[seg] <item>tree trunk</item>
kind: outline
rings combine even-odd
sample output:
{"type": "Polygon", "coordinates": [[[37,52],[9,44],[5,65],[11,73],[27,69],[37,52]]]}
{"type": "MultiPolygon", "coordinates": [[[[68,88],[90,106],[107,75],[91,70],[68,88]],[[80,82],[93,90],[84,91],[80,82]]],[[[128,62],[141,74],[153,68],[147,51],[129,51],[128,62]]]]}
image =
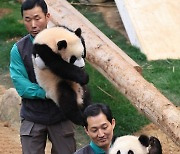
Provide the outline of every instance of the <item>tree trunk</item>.
{"type": "Polygon", "coordinates": [[[75,29],[81,26],[83,33],[85,39],[87,48],[87,59],[89,63],[93,66],[107,78],[111,83],[115,85],[120,92],[126,96],[135,107],[149,119],[154,123],[160,127],[176,144],[180,146],[180,113],[178,109],[165,97],[150,83],[145,80],[137,70],[141,70],[139,66],[132,60],[120,49],[103,34],[65,0],[58,0],[60,1],[52,0],[46,0],[49,6],[49,11],[53,17],[51,21],[58,24],[64,25],[70,28],[75,29]]]}

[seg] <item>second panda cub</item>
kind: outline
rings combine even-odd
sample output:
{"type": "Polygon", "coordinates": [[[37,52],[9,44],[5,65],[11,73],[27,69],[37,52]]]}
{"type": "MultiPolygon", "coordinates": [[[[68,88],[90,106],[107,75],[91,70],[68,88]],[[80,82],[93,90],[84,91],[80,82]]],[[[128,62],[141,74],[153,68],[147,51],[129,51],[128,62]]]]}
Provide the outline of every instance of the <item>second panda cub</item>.
{"type": "Polygon", "coordinates": [[[34,40],[33,56],[32,57],[37,83],[46,91],[46,96],[51,99],[61,108],[62,108],[65,115],[69,119],[76,124],[83,125],[83,119],[82,112],[90,103],[90,96],[87,88],[87,84],[89,80],[89,76],[88,75],[83,68],[85,64],[84,60],[86,56],[86,49],[84,40],[81,34],[81,29],[79,28],[74,31],[71,30],[66,27],[55,27],[49,28],[44,30],[37,35],[34,40]]]}

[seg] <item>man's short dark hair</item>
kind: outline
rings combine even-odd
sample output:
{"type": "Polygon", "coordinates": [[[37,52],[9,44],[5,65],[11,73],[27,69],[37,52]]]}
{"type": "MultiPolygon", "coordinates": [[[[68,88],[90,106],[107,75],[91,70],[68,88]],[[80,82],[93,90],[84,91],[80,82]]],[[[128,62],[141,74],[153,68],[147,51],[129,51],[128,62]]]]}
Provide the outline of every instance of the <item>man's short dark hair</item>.
{"type": "Polygon", "coordinates": [[[46,2],[43,0],[26,0],[22,3],[21,8],[21,14],[23,17],[23,11],[25,10],[29,10],[35,7],[36,6],[42,7],[41,8],[42,10],[45,15],[47,14],[48,10],[46,2]]]}
{"type": "Polygon", "coordinates": [[[88,117],[93,117],[99,115],[101,113],[103,113],[106,117],[109,122],[112,123],[112,119],[113,119],[112,113],[108,105],[103,104],[99,103],[95,103],[97,104],[92,104],[87,107],[84,112],[84,126],[87,128],[88,125],[87,120],[88,117]]]}

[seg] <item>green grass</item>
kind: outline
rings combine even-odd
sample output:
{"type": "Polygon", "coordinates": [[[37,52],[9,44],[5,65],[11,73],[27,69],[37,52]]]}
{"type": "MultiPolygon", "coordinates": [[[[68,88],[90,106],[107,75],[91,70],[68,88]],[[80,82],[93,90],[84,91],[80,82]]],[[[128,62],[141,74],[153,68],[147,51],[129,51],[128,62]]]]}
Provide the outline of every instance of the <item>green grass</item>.
{"type": "Polygon", "coordinates": [[[14,37],[18,37],[24,35],[24,26],[22,26],[22,23],[18,22],[17,19],[16,19],[13,17],[9,15],[6,16],[1,19],[0,20],[0,34],[2,34],[0,39],[2,40],[5,39],[9,39],[14,37]],[[10,26],[9,26],[6,24],[10,23],[10,26]]]}
{"type": "Polygon", "coordinates": [[[25,35],[26,31],[25,28],[22,23],[22,18],[20,12],[20,6],[18,2],[14,0],[9,1],[1,0],[0,10],[1,9],[6,9],[10,12],[4,15],[4,16],[0,18],[0,41],[9,39],[10,38],[17,37],[25,35]]]}
{"type": "Polygon", "coordinates": [[[0,9],[5,9],[9,11],[9,12],[0,18],[0,73],[5,72],[3,71],[7,72],[9,64],[9,54],[12,46],[15,42],[15,38],[20,37],[21,37],[26,34],[26,30],[21,21],[22,18],[20,12],[20,6],[18,2],[14,0],[7,1],[5,0],[1,0],[0,4],[0,9]]]}
{"type": "MultiPolygon", "coordinates": [[[[150,61],[152,62],[147,61],[145,55],[143,54],[136,48],[127,43],[126,39],[118,32],[114,30],[109,28],[104,21],[101,14],[94,11],[95,10],[91,11],[91,7],[83,6],[84,7],[78,6],[77,9],[93,23],[108,37],[124,51],[135,61],[143,68],[143,75],[145,79],[152,83],[167,97],[175,104],[179,106],[180,104],[180,93],[179,89],[180,81],[180,71],[178,66],[180,66],[180,61],[178,60],[150,61]]],[[[90,76],[90,80],[89,87],[91,91],[92,98],[94,102],[99,102],[107,104],[111,107],[114,116],[116,120],[116,125],[115,134],[119,135],[130,134],[138,130],[145,125],[149,123],[149,121],[135,109],[132,105],[123,95],[119,93],[117,89],[95,69],[88,64],[86,68],[90,76]]],[[[1,0],[1,4],[0,8],[10,8],[11,10],[10,14],[7,15],[0,19],[0,77],[8,72],[9,60],[9,53],[12,46],[15,41],[10,41],[10,38],[18,37],[22,37],[27,32],[21,22],[20,8],[20,4],[14,1],[1,0]]]]}
{"type": "Polygon", "coordinates": [[[180,60],[166,60],[162,61],[154,61],[146,63],[144,63],[143,68],[143,76],[149,81],[155,85],[168,99],[172,101],[175,105],[180,106],[180,96],[179,98],[180,92],[179,88],[180,84],[180,60]]]}
{"type": "Polygon", "coordinates": [[[9,63],[9,56],[10,50],[12,46],[12,41],[11,43],[7,43],[2,41],[0,41],[0,72],[5,71],[8,69],[9,63]]]}

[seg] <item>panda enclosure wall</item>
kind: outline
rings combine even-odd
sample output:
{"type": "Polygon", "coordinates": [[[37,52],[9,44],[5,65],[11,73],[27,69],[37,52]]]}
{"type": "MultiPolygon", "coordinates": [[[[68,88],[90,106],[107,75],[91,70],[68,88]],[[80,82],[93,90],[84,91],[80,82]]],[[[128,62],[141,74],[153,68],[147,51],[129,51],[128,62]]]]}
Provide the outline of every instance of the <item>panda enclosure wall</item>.
{"type": "Polygon", "coordinates": [[[134,106],[150,120],[154,123],[172,139],[176,144],[180,146],[180,111],[164,96],[160,93],[158,89],[144,79],[139,72],[141,72],[141,68],[129,57],[118,47],[101,32],[81,14],[65,0],[44,0],[47,2],[49,10],[51,14],[51,22],[54,24],[59,24],[64,25],[72,29],[77,29],[75,28],[81,27],[83,32],[83,36],[86,42],[87,46],[87,61],[96,69],[110,81],[121,93],[125,95],[134,106]]]}

